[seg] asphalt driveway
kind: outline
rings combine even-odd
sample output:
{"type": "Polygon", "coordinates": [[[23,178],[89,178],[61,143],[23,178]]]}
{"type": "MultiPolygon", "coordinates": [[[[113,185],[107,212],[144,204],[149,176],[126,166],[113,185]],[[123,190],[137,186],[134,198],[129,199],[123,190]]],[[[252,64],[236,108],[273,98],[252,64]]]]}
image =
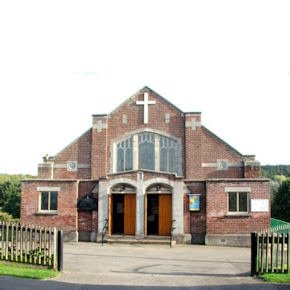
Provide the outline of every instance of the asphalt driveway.
{"type": "Polygon", "coordinates": [[[78,244],[65,244],[64,273],[55,280],[63,282],[98,285],[116,285],[130,288],[141,287],[149,287],[149,289],[164,287],[182,287],[195,289],[234,289],[242,284],[244,288],[236,288],[240,289],[258,289],[265,288],[266,284],[257,279],[250,277],[250,248],[214,247],[190,245],[178,245],[172,248],[164,245],[103,245],[92,243],[80,243],[78,244]]]}
{"type": "Polygon", "coordinates": [[[19,279],[4,277],[0,277],[0,290],[27,289],[73,289],[87,290],[94,289],[143,290],[156,289],[161,290],[165,289],[220,290],[241,290],[264,289],[268,290],[283,289],[290,289],[290,285],[267,284],[257,279],[250,277],[250,249],[243,248],[212,247],[192,245],[188,246],[176,246],[171,249],[167,246],[151,245],[103,245],[92,243],[84,243],[72,244],[66,243],[64,247],[64,272],[56,278],[45,281],[35,281],[27,279],[19,279]]]}

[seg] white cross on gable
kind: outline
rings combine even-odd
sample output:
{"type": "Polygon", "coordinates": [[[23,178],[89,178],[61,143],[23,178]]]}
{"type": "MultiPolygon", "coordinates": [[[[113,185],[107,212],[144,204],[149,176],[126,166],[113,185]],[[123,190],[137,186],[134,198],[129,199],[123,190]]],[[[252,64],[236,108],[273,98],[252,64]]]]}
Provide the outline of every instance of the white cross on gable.
{"type": "Polygon", "coordinates": [[[136,105],[143,105],[144,107],[144,124],[148,124],[149,105],[153,105],[157,103],[154,101],[149,101],[148,96],[149,96],[148,92],[145,92],[144,95],[144,100],[142,101],[136,101],[136,105]]]}

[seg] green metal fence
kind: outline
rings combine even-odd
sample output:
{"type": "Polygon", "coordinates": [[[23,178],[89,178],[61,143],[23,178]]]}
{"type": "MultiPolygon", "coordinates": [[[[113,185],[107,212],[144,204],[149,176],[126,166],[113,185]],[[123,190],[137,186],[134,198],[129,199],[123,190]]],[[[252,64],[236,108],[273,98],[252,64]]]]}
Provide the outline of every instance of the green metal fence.
{"type": "Polygon", "coordinates": [[[285,234],[290,233],[290,223],[288,223],[284,221],[278,219],[272,218],[271,219],[271,231],[274,232],[284,233],[285,234]]]}
{"type": "Polygon", "coordinates": [[[280,224],[263,232],[251,234],[251,275],[253,276],[262,273],[290,273],[290,224],[282,225],[280,224]]]}

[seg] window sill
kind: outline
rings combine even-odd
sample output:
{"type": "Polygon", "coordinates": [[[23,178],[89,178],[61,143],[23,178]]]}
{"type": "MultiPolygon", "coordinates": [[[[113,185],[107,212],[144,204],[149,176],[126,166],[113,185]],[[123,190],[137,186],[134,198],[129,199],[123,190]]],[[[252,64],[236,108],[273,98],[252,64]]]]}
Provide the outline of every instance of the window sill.
{"type": "Polygon", "coordinates": [[[53,215],[57,215],[59,213],[56,211],[39,211],[34,214],[36,215],[51,215],[49,216],[53,215]]]}
{"type": "Polygon", "coordinates": [[[249,217],[251,216],[250,213],[235,212],[229,213],[229,211],[226,215],[226,217],[249,217]]]}
{"type": "Polygon", "coordinates": [[[134,169],[132,170],[122,171],[120,171],[116,172],[118,171],[108,173],[108,175],[116,175],[132,173],[141,172],[145,172],[161,174],[168,175],[175,175],[173,176],[181,178],[184,176],[182,175],[178,175],[177,173],[171,172],[160,171],[145,169],[134,169]]]}

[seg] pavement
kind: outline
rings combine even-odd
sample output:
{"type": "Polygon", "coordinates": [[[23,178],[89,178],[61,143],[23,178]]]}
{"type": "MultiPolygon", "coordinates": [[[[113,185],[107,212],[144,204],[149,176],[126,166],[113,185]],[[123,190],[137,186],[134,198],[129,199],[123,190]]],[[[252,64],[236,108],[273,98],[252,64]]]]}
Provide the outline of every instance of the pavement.
{"type": "Polygon", "coordinates": [[[250,249],[246,248],[216,247],[189,245],[177,245],[172,248],[164,245],[103,245],[92,243],[66,243],[64,247],[64,271],[56,278],[44,281],[39,281],[27,279],[20,279],[5,277],[0,277],[0,290],[29,289],[61,289],[81,290],[100,289],[111,290],[135,289],[139,290],[156,289],[161,290],[165,289],[220,290],[250,290],[254,289],[283,290],[290,289],[290,285],[268,284],[250,276],[250,249]]]}

